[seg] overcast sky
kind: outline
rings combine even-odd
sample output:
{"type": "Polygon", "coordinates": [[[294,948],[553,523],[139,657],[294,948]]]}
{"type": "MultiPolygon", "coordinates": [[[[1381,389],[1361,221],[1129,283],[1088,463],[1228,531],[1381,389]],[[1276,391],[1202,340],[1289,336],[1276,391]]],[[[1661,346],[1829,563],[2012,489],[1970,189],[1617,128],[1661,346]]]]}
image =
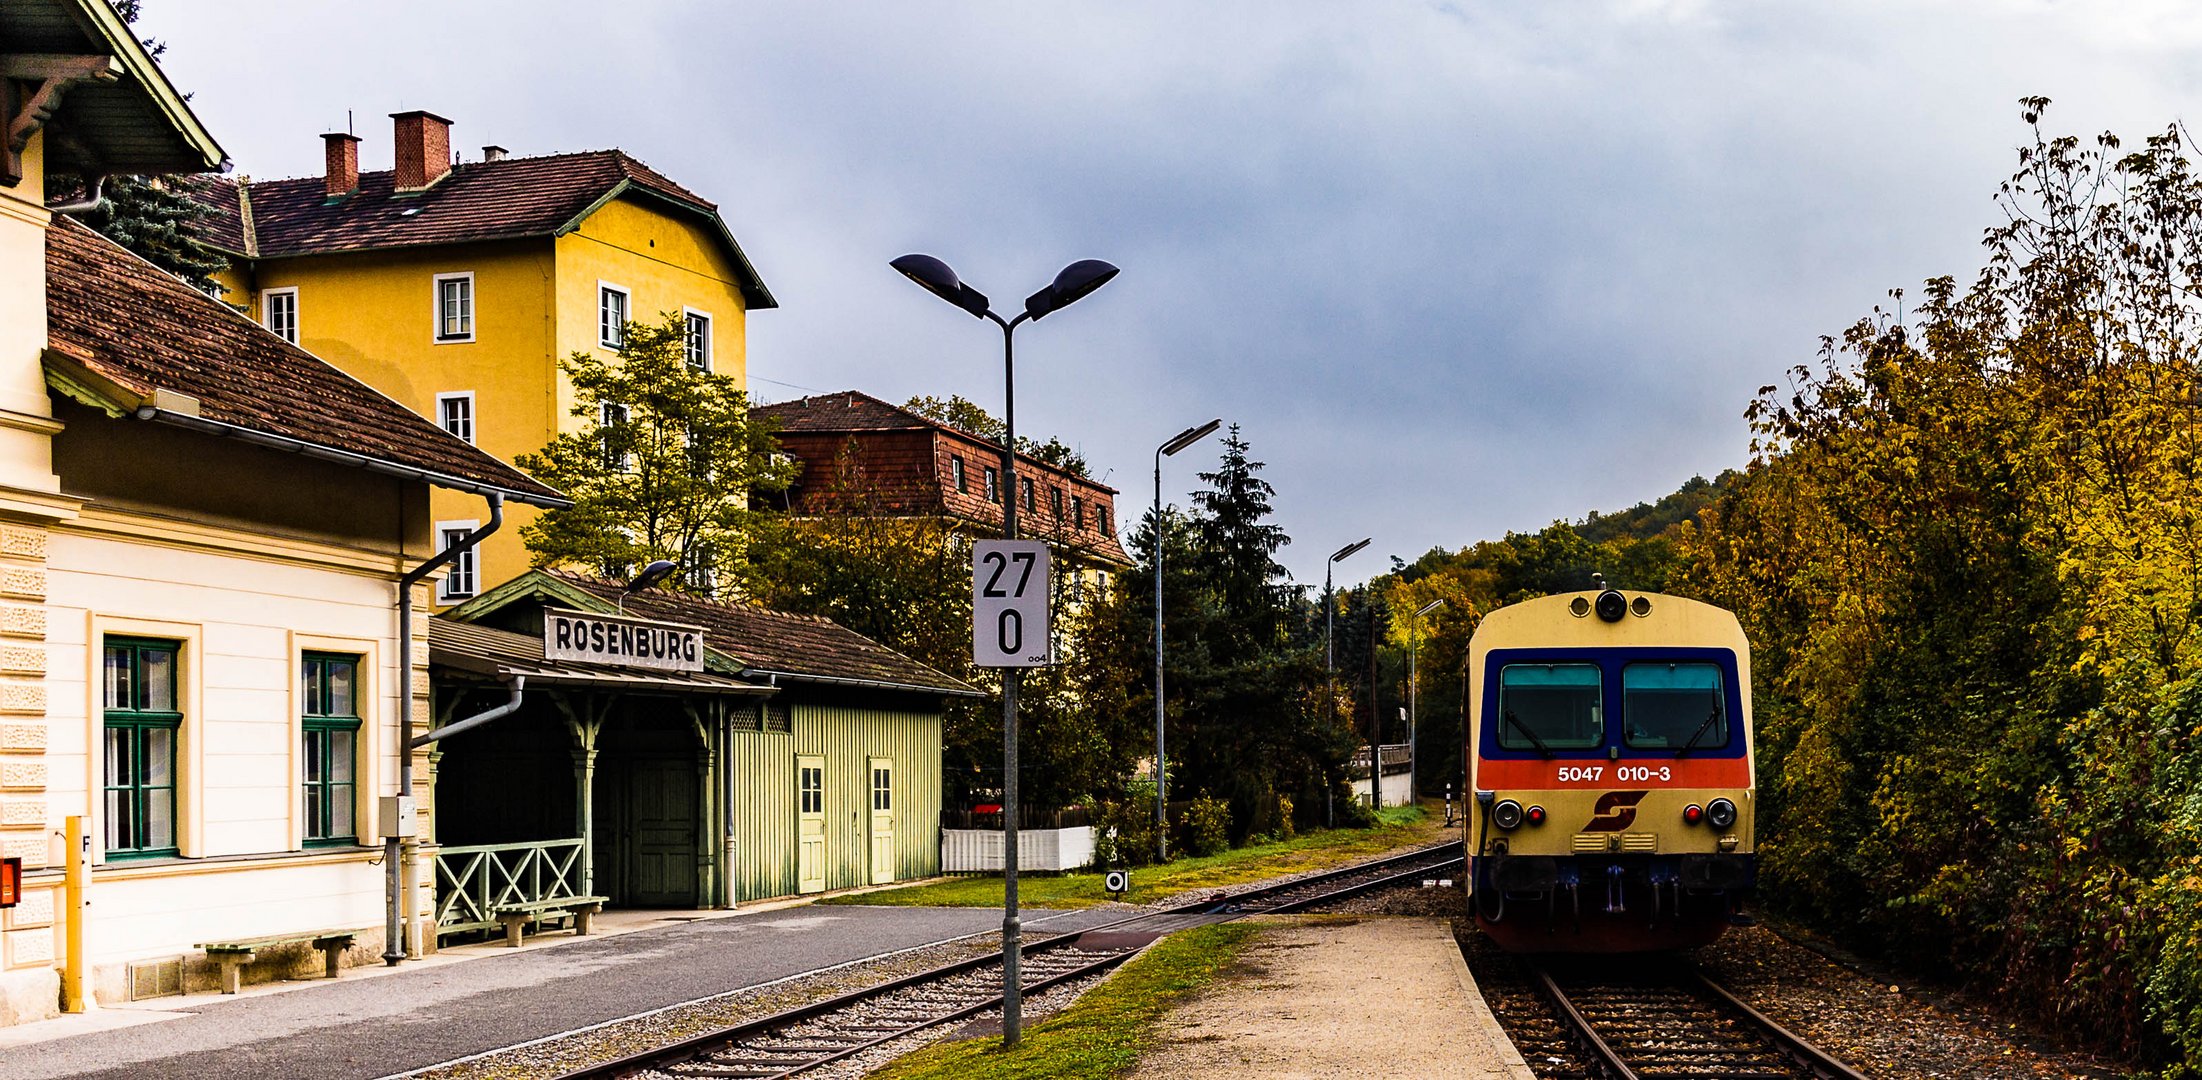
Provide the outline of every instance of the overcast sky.
{"type": "MultiPolygon", "coordinates": [[[[749,320],[751,390],[764,401],[855,387],[888,399],[960,393],[998,412],[1002,394],[999,332],[924,294],[885,265],[905,251],[937,254],[1008,311],[1071,260],[1103,257],[1124,273],[1086,301],[1019,331],[1018,427],[1075,444],[1119,495],[1126,524],[1150,502],[1154,446],[1211,415],[1244,425],[1294,543],[1282,556],[1300,581],[1321,583],[1325,554],[1365,534],[1376,544],[1339,568],[1356,582],[1402,558],[1647,500],[1746,460],[1749,398],[1897,287],[1978,268],[1980,231],[1999,220],[1990,197],[2026,137],[2015,99],[2044,93],[2056,131],[2141,136],[2189,115],[2202,74],[2202,14],[2173,3],[1670,2],[952,3],[357,2],[148,0],[142,29],[170,44],[164,64],[244,173],[263,178],[318,174],[322,134],[355,119],[365,169],[390,167],[389,112],[423,107],[448,117],[469,161],[489,142],[529,155],[619,146],[714,201],[782,306],[749,320]]],[[[1214,455],[1208,446],[1166,464],[1164,498],[1182,502],[1214,455]]]]}

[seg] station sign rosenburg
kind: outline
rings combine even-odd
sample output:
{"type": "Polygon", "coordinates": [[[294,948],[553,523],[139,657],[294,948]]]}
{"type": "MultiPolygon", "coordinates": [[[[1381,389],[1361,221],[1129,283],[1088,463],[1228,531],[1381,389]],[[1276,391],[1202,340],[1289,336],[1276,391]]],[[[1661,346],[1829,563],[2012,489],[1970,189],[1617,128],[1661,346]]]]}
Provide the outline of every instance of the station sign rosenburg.
{"type": "Polygon", "coordinates": [[[544,647],[546,659],[674,671],[700,672],[704,669],[702,628],[645,619],[554,609],[544,610],[544,647]]]}

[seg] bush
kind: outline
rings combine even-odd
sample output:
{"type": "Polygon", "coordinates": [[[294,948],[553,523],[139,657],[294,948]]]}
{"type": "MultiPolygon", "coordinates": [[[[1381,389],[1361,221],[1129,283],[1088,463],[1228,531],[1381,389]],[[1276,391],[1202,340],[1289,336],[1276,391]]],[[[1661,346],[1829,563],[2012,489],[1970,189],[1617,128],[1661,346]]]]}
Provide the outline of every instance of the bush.
{"type": "Polygon", "coordinates": [[[1197,856],[1216,855],[1228,849],[1229,843],[1230,814],[1228,804],[1216,798],[1204,796],[1192,801],[1185,815],[1183,826],[1186,846],[1190,853],[1197,856]]]}
{"type": "Polygon", "coordinates": [[[1144,866],[1154,863],[1156,840],[1152,789],[1144,792],[1135,791],[1124,799],[1101,801],[1096,819],[1096,859],[1101,866],[1144,866]]]}
{"type": "Polygon", "coordinates": [[[1289,840],[1295,835],[1294,816],[1294,805],[1290,796],[1278,795],[1277,800],[1277,815],[1276,838],[1280,840],[1289,840]]]}

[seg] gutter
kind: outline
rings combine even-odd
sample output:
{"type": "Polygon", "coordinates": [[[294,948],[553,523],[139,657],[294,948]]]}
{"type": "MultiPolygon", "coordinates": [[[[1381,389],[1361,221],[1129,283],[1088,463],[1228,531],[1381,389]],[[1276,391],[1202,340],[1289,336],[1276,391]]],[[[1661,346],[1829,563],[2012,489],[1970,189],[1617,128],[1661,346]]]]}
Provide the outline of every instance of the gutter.
{"type": "Polygon", "coordinates": [[[754,668],[744,668],[736,674],[743,678],[764,678],[776,682],[780,677],[794,681],[924,694],[934,696],[981,698],[987,696],[984,692],[969,688],[958,690],[941,687],[848,677],[836,677],[754,668]]]}
{"type": "Polygon", "coordinates": [[[525,680],[524,675],[513,675],[509,684],[510,697],[506,703],[415,737],[408,739],[407,750],[417,749],[445,738],[459,734],[508,715],[516,711],[522,704],[525,680]]]}
{"type": "MultiPolygon", "coordinates": [[[[401,806],[411,801],[413,793],[413,751],[416,747],[413,731],[413,695],[412,588],[499,529],[503,522],[503,492],[492,491],[487,495],[491,520],[402,576],[397,584],[399,663],[398,679],[401,745],[397,799],[401,806]]],[[[408,906],[403,901],[413,890],[410,880],[411,859],[406,857],[411,842],[394,835],[384,836],[384,859],[386,871],[386,940],[383,958],[387,966],[394,966],[407,956],[404,925],[410,922],[408,906]]],[[[517,677],[508,710],[518,706],[520,689],[517,677]]]]}

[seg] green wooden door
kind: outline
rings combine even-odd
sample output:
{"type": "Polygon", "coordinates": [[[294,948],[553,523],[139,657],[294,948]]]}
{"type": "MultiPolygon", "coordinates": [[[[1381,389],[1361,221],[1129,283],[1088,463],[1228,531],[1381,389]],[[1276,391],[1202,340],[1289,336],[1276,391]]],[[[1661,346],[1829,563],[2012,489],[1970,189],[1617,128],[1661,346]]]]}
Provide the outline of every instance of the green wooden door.
{"type": "Polygon", "coordinates": [[[870,780],[870,818],[869,883],[884,884],[895,880],[895,863],[896,849],[894,827],[893,766],[891,759],[873,758],[868,760],[870,780]]]}
{"type": "Polygon", "coordinates": [[[798,830],[798,889],[799,893],[820,892],[826,888],[826,836],[824,806],[824,757],[802,756],[797,758],[798,830]]]}
{"type": "Polygon", "coordinates": [[[628,792],[625,826],[630,842],[628,903],[638,906],[691,907],[696,906],[697,779],[694,761],[655,757],[634,759],[628,792]]]}

